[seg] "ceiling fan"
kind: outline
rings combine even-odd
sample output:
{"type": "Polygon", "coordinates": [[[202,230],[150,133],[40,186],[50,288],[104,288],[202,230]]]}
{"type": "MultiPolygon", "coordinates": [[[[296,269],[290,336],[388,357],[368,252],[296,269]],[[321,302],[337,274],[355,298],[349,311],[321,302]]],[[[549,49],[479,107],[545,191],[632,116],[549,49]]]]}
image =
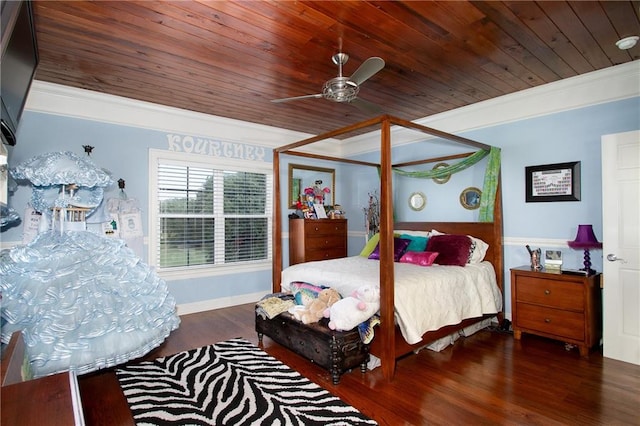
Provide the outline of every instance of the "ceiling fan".
{"type": "Polygon", "coordinates": [[[357,97],[360,89],[360,85],[381,70],[385,65],[384,60],[379,57],[371,57],[364,61],[356,71],[349,78],[342,75],[342,67],[349,60],[349,55],[341,52],[333,55],[332,60],[339,68],[338,76],[326,81],[323,87],[322,93],[292,97],[272,100],[271,102],[278,103],[311,98],[322,98],[339,103],[350,103],[366,112],[378,112],[382,109],[377,105],[361,99],[357,97]]]}

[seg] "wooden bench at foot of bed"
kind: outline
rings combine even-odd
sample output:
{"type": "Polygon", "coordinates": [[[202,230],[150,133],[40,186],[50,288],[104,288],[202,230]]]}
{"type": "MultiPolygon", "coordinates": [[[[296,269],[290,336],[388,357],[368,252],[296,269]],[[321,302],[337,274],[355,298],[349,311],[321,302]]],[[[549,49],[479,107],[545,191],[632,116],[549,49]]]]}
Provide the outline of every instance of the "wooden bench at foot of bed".
{"type": "Polygon", "coordinates": [[[366,373],[369,359],[369,346],[363,343],[357,329],[342,332],[331,330],[327,325],[328,319],[322,319],[317,323],[305,324],[295,319],[291,314],[284,312],[272,319],[268,319],[256,314],[255,325],[258,335],[259,343],[262,344],[263,334],[269,337],[274,341],[326,369],[330,372],[334,386],[338,384],[342,373],[359,366],[362,373],[366,373]]]}

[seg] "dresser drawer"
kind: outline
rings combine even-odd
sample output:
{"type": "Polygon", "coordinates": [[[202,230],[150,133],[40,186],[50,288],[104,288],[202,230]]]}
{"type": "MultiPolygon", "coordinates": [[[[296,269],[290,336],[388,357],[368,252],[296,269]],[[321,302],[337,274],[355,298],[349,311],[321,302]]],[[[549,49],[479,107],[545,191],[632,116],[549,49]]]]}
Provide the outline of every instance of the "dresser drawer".
{"type": "Polygon", "coordinates": [[[572,282],[563,282],[524,276],[520,276],[518,280],[516,288],[516,298],[517,302],[524,302],[580,312],[584,311],[584,301],[583,286],[572,282]]]}
{"type": "Polygon", "coordinates": [[[518,326],[523,328],[541,332],[551,335],[563,337],[580,341],[585,339],[585,321],[582,313],[564,311],[562,310],[524,303],[517,303],[517,322],[518,326]]]}
{"type": "Polygon", "coordinates": [[[332,248],[345,248],[345,240],[344,236],[332,234],[328,234],[326,235],[315,235],[307,237],[307,244],[310,250],[324,250],[332,248]]]}
{"type": "Polygon", "coordinates": [[[312,238],[320,236],[342,234],[346,235],[346,229],[347,225],[346,220],[337,220],[333,219],[335,220],[318,221],[319,220],[305,221],[304,229],[306,238],[312,238]]]}
{"type": "Polygon", "coordinates": [[[332,247],[334,248],[319,249],[308,249],[305,257],[306,261],[310,261],[325,260],[346,257],[346,247],[332,247]]]}

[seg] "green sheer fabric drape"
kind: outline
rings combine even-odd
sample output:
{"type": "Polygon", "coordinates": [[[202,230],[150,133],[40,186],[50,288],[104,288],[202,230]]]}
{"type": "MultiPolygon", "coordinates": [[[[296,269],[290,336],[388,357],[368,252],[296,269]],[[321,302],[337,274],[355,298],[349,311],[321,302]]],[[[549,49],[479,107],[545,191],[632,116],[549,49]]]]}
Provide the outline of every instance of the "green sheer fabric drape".
{"type": "Polygon", "coordinates": [[[405,171],[398,168],[393,168],[393,172],[401,176],[425,179],[442,178],[466,169],[474,165],[487,156],[489,156],[485,173],[482,193],[480,201],[479,222],[492,222],[494,217],[494,209],[500,170],[500,148],[493,147],[489,150],[481,150],[454,164],[444,167],[422,171],[405,171]]]}
{"type": "Polygon", "coordinates": [[[482,222],[493,222],[494,218],[495,199],[496,197],[500,171],[501,161],[501,149],[493,146],[490,151],[484,179],[482,195],[480,200],[479,221],[482,222]]]}
{"type": "Polygon", "coordinates": [[[469,168],[481,160],[489,154],[489,151],[485,150],[480,150],[466,158],[452,165],[424,171],[405,171],[397,168],[393,168],[394,173],[402,176],[427,179],[442,178],[469,168]]]}

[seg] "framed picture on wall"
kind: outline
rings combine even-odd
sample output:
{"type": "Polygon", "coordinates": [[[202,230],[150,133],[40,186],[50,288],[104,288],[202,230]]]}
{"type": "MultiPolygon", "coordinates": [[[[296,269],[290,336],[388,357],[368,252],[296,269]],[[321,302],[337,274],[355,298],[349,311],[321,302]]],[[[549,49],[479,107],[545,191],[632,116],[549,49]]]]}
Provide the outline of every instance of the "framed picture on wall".
{"type": "Polygon", "coordinates": [[[572,162],[560,163],[525,167],[526,202],[580,201],[581,196],[580,191],[580,161],[572,162]]]}

